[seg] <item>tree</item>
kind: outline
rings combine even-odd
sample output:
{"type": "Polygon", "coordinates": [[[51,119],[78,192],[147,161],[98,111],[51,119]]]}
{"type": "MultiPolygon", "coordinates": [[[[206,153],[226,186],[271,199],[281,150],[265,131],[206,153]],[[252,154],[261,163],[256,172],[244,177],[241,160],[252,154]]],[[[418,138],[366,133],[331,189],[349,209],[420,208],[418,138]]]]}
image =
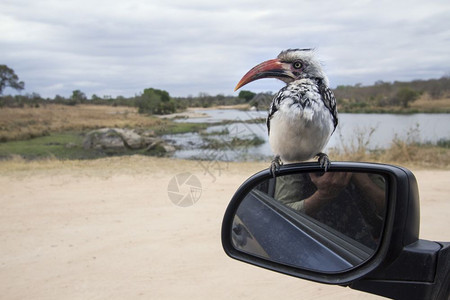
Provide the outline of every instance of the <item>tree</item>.
{"type": "Polygon", "coordinates": [[[84,103],[87,99],[86,95],[81,91],[79,90],[74,90],[72,93],[71,99],[71,103],[74,105],[80,103],[84,103]]]}
{"type": "Polygon", "coordinates": [[[412,89],[405,87],[399,90],[396,94],[394,100],[395,98],[395,103],[399,104],[406,109],[409,105],[409,103],[415,101],[420,95],[420,93],[412,89]]]}
{"type": "Polygon", "coordinates": [[[97,101],[102,100],[101,97],[100,97],[95,94],[94,93],[91,97],[91,98],[93,101],[97,101]]]}
{"type": "Polygon", "coordinates": [[[246,90],[242,90],[238,95],[239,98],[244,99],[248,102],[249,101],[253,98],[256,94],[250,91],[246,90]]]}
{"type": "Polygon", "coordinates": [[[4,89],[8,87],[18,90],[23,90],[25,85],[23,81],[19,81],[19,77],[15,74],[14,70],[5,65],[0,65],[0,95],[2,94],[4,89]]]}
{"type": "Polygon", "coordinates": [[[175,112],[176,106],[175,108],[175,103],[170,97],[169,92],[162,90],[150,88],[144,90],[144,92],[139,98],[137,102],[138,108],[138,113],[159,114],[164,114],[171,113],[175,112]]]}

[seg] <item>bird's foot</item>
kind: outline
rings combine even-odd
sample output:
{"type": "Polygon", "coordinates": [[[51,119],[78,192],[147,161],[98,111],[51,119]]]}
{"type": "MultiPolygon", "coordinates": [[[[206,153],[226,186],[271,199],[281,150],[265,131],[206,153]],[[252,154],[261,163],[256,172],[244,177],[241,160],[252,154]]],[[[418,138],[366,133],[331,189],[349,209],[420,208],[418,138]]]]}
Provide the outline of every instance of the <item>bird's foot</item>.
{"type": "Polygon", "coordinates": [[[272,161],[271,163],[270,170],[271,173],[274,178],[275,178],[275,175],[283,164],[279,155],[276,155],[272,161]]]}
{"type": "Polygon", "coordinates": [[[330,165],[330,161],[328,155],[324,153],[321,152],[316,155],[318,157],[318,161],[321,168],[323,168],[325,172],[329,169],[330,165]]]}

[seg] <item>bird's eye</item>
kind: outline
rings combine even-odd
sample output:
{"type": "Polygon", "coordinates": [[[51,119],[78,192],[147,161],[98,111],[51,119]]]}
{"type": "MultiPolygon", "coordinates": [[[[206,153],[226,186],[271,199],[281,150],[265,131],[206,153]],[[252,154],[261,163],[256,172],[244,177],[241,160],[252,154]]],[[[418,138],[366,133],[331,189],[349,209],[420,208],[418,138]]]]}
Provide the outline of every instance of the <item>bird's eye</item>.
{"type": "Polygon", "coordinates": [[[302,63],[297,61],[298,62],[294,62],[293,67],[296,69],[300,69],[302,67],[302,63]]]}

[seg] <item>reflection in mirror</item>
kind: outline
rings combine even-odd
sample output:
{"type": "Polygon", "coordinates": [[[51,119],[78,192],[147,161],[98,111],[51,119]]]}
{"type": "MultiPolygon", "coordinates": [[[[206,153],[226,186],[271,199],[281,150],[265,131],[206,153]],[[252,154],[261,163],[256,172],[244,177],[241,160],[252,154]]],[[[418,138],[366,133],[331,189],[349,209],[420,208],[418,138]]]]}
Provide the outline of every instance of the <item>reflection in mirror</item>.
{"type": "Polygon", "coordinates": [[[360,265],[374,254],[379,244],[385,217],[387,188],[385,178],[380,174],[352,172],[319,172],[286,175],[264,181],[249,192],[238,208],[233,222],[232,239],[234,247],[241,251],[280,263],[314,271],[329,272],[340,272],[360,265]]]}

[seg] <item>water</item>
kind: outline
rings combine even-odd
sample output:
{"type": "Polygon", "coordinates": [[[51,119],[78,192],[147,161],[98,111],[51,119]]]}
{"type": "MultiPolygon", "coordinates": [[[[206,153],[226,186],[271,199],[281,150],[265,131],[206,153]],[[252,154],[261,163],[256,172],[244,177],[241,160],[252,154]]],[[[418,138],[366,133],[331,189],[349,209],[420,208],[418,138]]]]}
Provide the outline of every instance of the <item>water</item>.
{"type": "Polygon", "coordinates": [[[247,111],[232,109],[213,109],[207,110],[196,111],[200,114],[205,112],[209,117],[194,118],[188,119],[179,119],[175,122],[192,123],[212,123],[228,121],[233,122],[246,121],[254,119],[263,118],[267,118],[267,111],[247,111]]]}
{"type": "MultiPolygon", "coordinates": [[[[423,143],[428,142],[435,143],[441,139],[450,139],[450,114],[421,114],[405,115],[383,114],[349,114],[341,113],[339,117],[339,125],[326,147],[325,152],[331,148],[341,149],[344,145],[348,147],[358,144],[358,138],[369,149],[381,149],[389,147],[394,138],[423,143]]],[[[208,139],[216,139],[226,144],[234,137],[242,139],[251,139],[255,136],[263,139],[264,143],[258,146],[226,147],[219,149],[206,149],[207,144],[202,136],[197,133],[170,135],[164,136],[183,149],[175,151],[174,156],[180,158],[191,158],[227,161],[259,160],[266,159],[272,156],[268,140],[266,123],[242,123],[254,119],[264,118],[268,115],[266,111],[244,111],[229,109],[231,110],[202,110],[201,112],[207,113],[209,117],[181,120],[181,122],[205,122],[210,123],[225,122],[225,125],[212,125],[207,129],[208,139]],[[226,134],[213,134],[225,131],[226,134]]]]}
{"type": "Polygon", "coordinates": [[[176,146],[183,148],[174,152],[174,157],[180,158],[193,159],[231,161],[254,161],[266,159],[272,155],[268,141],[266,123],[249,124],[247,123],[237,122],[233,121],[224,125],[215,125],[208,127],[206,131],[208,135],[204,137],[198,133],[189,133],[169,135],[162,136],[164,139],[170,141],[176,146]],[[248,146],[236,147],[228,146],[231,140],[235,138],[250,140],[256,136],[260,138],[265,142],[257,146],[248,146]],[[204,138],[211,139],[215,139],[225,146],[220,149],[208,149],[204,138]],[[226,134],[223,134],[225,129],[226,134]],[[220,134],[213,133],[223,133],[220,134]]]}
{"type": "Polygon", "coordinates": [[[450,114],[418,114],[406,115],[384,114],[339,114],[339,124],[337,130],[330,140],[328,148],[332,147],[341,148],[343,143],[347,145],[356,139],[357,134],[363,135],[368,141],[368,148],[371,149],[389,147],[395,137],[405,140],[424,143],[428,142],[435,143],[441,139],[450,139],[450,114]],[[369,136],[370,129],[374,129],[373,134],[369,136]]]}

